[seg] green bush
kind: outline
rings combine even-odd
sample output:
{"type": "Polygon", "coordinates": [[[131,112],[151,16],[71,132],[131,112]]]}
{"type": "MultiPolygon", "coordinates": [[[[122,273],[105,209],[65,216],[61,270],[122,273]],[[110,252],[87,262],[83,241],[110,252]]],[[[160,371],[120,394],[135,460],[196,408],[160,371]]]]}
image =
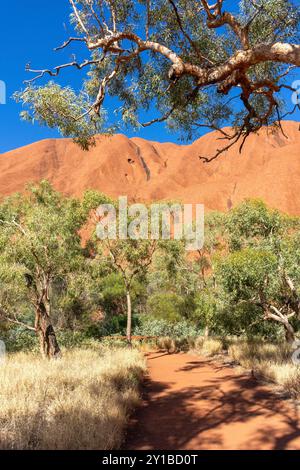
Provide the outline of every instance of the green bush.
{"type": "Polygon", "coordinates": [[[100,342],[88,336],[83,332],[77,331],[65,330],[63,331],[58,331],[57,334],[57,338],[59,343],[62,348],[71,349],[81,347],[89,347],[93,345],[93,343],[98,343],[100,342]]]}
{"type": "Polygon", "coordinates": [[[6,346],[6,350],[9,352],[32,351],[39,351],[39,346],[38,339],[34,331],[25,330],[19,327],[9,329],[1,334],[0,339],[4,342],[6,346]]]}
{"type": "MultiPolygon", "coordinates": [[[[126,334],[127,320],[127,315],[116,315],[108,318],[98,323],[93,323],[87,326],[84,331],[84,335],[89,338],[93,338],[100,339],[107,336],[119,335],[122,336],[126,334]]],[[[140,323],[140,317],[134,314],[132,317],[132,322],[133,328],[138,327],[140,323]]]]}
{"type": "Polygon", "coordinates": [[[151,317],[140,316],[140,324],[134,328],[134,335],[151,336],[163,337],[176,338],[194,338],[202,334],[201,330],[185,320],[176,323],[168,321],[163,319],[159,319],[151,317]]]}
{"type": "Polygon", "coordinates": [[[164,293],[156,293],[150,297],[147,303],[147,307],[150,314],[153,318],[161,319],[170,322],[178,322],[182,317],[183,300],[182,297],[174,293],[164,293]]]}

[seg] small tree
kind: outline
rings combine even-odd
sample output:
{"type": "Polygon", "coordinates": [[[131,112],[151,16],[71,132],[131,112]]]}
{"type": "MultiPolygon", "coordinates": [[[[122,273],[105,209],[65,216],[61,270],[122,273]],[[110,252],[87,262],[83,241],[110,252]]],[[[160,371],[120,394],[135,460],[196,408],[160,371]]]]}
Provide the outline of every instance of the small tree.
{"type": "Polygon", "coordinates": [[[154,259],[155,254],[160,251],[169,255],[164,260],[169,272],[174,271],[179,251],[180,242],[171,239],[172,217],[169,213],[169,223],[159,213],[156,222],[158,232],[152,238],[152,225],[149,218],[151,212],[143,205],[138,204],[125,211],[112,201],[102,199],[94,192],[89,192],[90,205],[94,210],[97,206],[95,202],[102,204],[94,213],[97,229],[93,239],[94,243],[91,253],[95,253],[98,266],[108,265],[112,271],[117,271],[122,278],[126,294],[127,314],[127,341],[131,345],[132,327],[132,292],[135,282],[145,284],[147,275],[154,259]],[[161,240],[159,234],[164,234],[161,240]]]}
{"type": "Polygon", "coordinates": [[[284,327],[287,341],[293,341],[295,336],[294,329],[300,319],[300,299],[298,289],[300,282],[300,273],[299,269],[300,255],[298,246],[299,236],[299,221],[282,215],[277,211],[269,209],[260,201],[246,201],[230,213],[227,220],[229,247],[231,251],[225,259],[221,261],[218,267],[218,277],[233,306],[245,303],[261,309],[264,320],[273,320],[280,324],[284,327]]]}
{"type": "Polygon", "coordinates": [[[284,305],[280,305],[280,300],[276,293],[278,286],[276,257],[273,254],[266,251],[251,249],[246,249],[230,254],[222,264],[219,272],[226,292],[230,294],[231,300],[234,306],[244,302],[252,305],[261,307],[264,320],[274,320],[282,324],[286,331],[286,336],[288,340],[294,340],[294,331],[292,326],[289,321],[289,311],[284,311],[284,305]]]}
{"type": "Polygon", "coordinates": [[[69,273],[77,270],[82,261],[82,253],[78,231],[86,219],[87,215],[79,201],[66,198],[53,190],[48,182],[43,182],[38,186],[32,186],[24,196],[18,194],[7,199],[0,207],[0,223],[1,267],[0,274],[2,283],[0,293],[1,316],[3,320],[15,324],[21,325],[36,332],[39,338],[41,351],[45,357],[56,357],[60,355],[60,350],[52,322],[52,295],[54,283],[61,279],[66,280],[69,273]],[[22,305],[28,308],[31,304],[34,309],[34,324],[30,325],[21,321],[22,313],[22,305]]]}
{"type": "Polygon", "coordinates": [[[154,255],[159,246],[157,240],[134,240],[130,239],[126,240],[105,240],[101,242],[102,253],[103,253],[109,256],[108,262],[111,266],[111,269],[117,271],[122,277],[126,293],[127,313],[127,326],[126,333],[128,344],[131,344],[132,330],[132,287],[135,280],[145,282],[146,276],[153,260],[154,255]]]}
{"type": "Polygon", "coordinates": [[[195,316],[204,323],[204,333],[205,337],[209,336],[210,330],[214,323],[218,302],[218,295],[213,263],[215,254],[220,252],[224,249],[225,227],[225,215],[218,212],[209,212],[205,219],[205,237],[203,247],[197,251],[197,256],[192,264],[193,270],[197,273],[199,278],[198,282],[199,284],[196,295],[196,309],[195,316]]]}

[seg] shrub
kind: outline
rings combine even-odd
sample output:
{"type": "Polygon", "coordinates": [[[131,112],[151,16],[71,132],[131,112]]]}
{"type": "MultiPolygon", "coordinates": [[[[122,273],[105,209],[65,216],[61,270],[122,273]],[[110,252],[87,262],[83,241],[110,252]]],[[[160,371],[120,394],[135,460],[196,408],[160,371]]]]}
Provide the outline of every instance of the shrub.
{"type": "Polygon", "coordinates": [[[257,360],[258,349],[255,343],[249,343],[246,341],[240,341],[235,344],[231,344],[228,349],[228,353],[231,358],[236,362],[240,364],[249,369],[254,367],[253,366],[257,360]]]}
{"type": "MultiPolygon", "coordinates": [[[[5,335],[1,335],[0,339],[4,340],[8,352],[12,353],[17,352],[39,352],[39,342],[35,332],[24,330],[20,328],[14,328],[7,331],[5,335]]],[[[66,330],[64,331],[57,331],[57,336],[59,343],[62,348],[70,349],[80,347],[91,347],[94,343],[99,345],[99,339],[98,341],[86,335],[86,333],[79,331],[66,330]]]]}
{"type": "Polygon", "coordinates": [[[201,354],[208,357],[214,356],[223,352],[223,344],[221,340],[216,338],[210,338],[200,337],[196,339],[195,344],[195,350],[199,352],[201,354]]]}
{"type": "Polygon", "coordinates": [[[202,332],[192,324],[184,320],[176,323],[173,323],[163,319],[157,319],[152,317],[140,316],[140,325],[134,329],[134,335],[153,336],[161,337],[180,338],[195,338],[202,332]]]}
{"type": "Polygon", "coordinates": [[[180,321],[181,315],[181,309],[183,301],[182,297],[174,293],[158,293],[151,296],[148,301],[148,309],[152,317],[159,319],[165,319],[170,322],[175,322],[180,321]]]}
{"type": "Polygon", "coordinates": [[[194,346],[195,348],[195,350],[200,350],[202,349],[205,338],[204,336],[200,336],[196,338],[194,346]]]}
{"type": "MultiPolygon", "coordinates": [[[[92,324],[88,326],[83,333],[88,337],[93,338],[101,339],[103,337],[115,335],[126,335],[127,319],[127,315],[119,314],[121,315],[117,315],[109,316],[103,320],[92,324]]],[[[140,318],[137,314],[133,314],[132,319],[132,324],[133,328],[137,328],[140,322],[140,318]]]]}
{"type": "Polygon", "coordinates": [[[194,338],[179,337],[174,340],[175,342],[175,347],[177,351],[187,351],[193,348],[194,344],[194,338]]]}
{"type": "Polygon", "coordinates": [[[5,342],[7,351],[9,352],[32,351],[39,351],[39,347],[38,340],[36,335],[34,331],[25,330],[19,327],[14,327],[16,328],[11,328],[1,335],[0,339],[5,342]]]}
{"type": "Polygon", "coordinates": [[[160,337],[157,341],[157,345],[159,349],[165,350],[169,353],[173,353],[176,351],[175,340],[169,337],[160,337]]]}
{"type": "MultiPolygon", "coordinates": [[[[57,334],[58,340],[60,345],[65,348],[67,349],[71,349],[81,347],[86,347],[91,346],[93,342],[97,342],[91,338],[89,338],[85,333],[78,331],[66,330],[64,331],[59,331],[57,334]]],[[[99,344],[99,340],[97,343],[99,344]]]]}
{"type": "Polygon", "coordinates": [[[282,366],[283,370],[279,367],[276,369],[275,379],[278,383],[282,385],[284,389],[288,392],[288,394],[295,398],[300,398],[300,368],[295,366],[287,365],[286,367],[282,366]],[[283,371],[285,372],[282,374],[283,371]]]}
{"type": "Polygon", "coordinates": [[[228,349],[229,355],[237,362],[248,368],[252,368],[255,364],[263,362],[269,362],[279,364],[283,364],[291,359],[292,351],[290,345],[286,343],[278,344],[264,343],[259,340],[246,341],[244,340],[237,340],[230,345],[228,349]]]}

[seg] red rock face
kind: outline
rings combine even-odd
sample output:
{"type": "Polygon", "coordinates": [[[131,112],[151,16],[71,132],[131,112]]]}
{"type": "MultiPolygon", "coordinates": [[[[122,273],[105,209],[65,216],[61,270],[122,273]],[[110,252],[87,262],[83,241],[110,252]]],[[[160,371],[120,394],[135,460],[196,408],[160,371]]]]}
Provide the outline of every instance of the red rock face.
{"type": "Polygon", "coordinates": [[[216,132],[209,133],[189,145],[181,145],[152,142],[137,138],[130,139],[122,135],[97,136],[97,145],[88,152],[84,152],[69,139],[46,140],[0,155],[0,195],[7,195],[17,191],[22,191],[27,183],[48,179],[56,189],[66,194],[79,196],[87,189],[96,189],[111,196],[128,195],[130,201],[149,201],[168,199],[191,203],[204,203],[207,209],[227,210],[246,198],[261,198],[269,205],[291,214],[300,215],[300,140],[299,123],[286,121],[283,125],[285,136],[281,133],[273,133],[264,129],[260,133],[249,137],[240,155],[237,145],[211,163],[205,163],[200,160],[200,156],[212,156],[219,147],[224,145],[224,141],[218,139],[221,135],[216,132]]]}

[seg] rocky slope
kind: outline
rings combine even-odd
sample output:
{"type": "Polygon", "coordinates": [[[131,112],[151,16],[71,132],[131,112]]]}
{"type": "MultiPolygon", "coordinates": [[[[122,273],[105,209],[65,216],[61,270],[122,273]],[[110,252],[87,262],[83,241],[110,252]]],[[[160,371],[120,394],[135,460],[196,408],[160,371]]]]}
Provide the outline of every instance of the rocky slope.
{"type": "Polygon", "coordinates": [[[297,190],[300,179],[300,141],[299,122],[285,122],[283,126],[286,137],[279,133],[273,133],[264,129],[257,135],[250,136],[245,145],[241,155],[236,147],[232,148],[212,163],[203,163],[198,156],[211,156],[225,142],[219,140],[220,135],[216,132],[209,133],[189,145],[151,142],[138,138],[129,139],[123,135],[97,136],[97,146],[85,153],[69,139],[46,140],[0,155],[0,195],[7,195],[23,189],[28,182],[36,182],[42,179],[49,179],[57,189],[67,194],[80,196],[86,188],[95,188],[112,196],[127,195],[131,201],[149,201],[165,199],[179,200],[183,202],[204,203],[208,209],[226,210],[247,197],[263,198],[269,205],[290,213],[300,215],[300,195],[297,190]]]}

